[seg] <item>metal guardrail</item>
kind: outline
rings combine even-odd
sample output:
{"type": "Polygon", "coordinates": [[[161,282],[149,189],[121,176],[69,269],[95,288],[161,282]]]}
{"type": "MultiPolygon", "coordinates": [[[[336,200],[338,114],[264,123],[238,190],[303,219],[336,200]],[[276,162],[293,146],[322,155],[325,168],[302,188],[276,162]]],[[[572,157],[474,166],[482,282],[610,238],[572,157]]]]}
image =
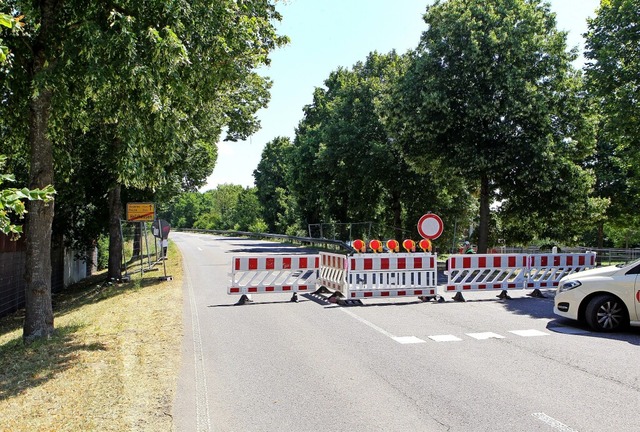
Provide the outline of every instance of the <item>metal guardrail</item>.
{"type": "Polygon", "coordinates": [[[236,236],[253,238],[258,239],[272,239],[289,242],[290,243],[311,246],[319,249],[332,250],[341,250],[349,254],[356,253],[356,250],[346,243],[339,240],[304,237],[291,236],[279,234],[260,233],[239,231],[221,230],[187,229],[183,228],[176,231],[191,232],[228,236],[236,236]]]}

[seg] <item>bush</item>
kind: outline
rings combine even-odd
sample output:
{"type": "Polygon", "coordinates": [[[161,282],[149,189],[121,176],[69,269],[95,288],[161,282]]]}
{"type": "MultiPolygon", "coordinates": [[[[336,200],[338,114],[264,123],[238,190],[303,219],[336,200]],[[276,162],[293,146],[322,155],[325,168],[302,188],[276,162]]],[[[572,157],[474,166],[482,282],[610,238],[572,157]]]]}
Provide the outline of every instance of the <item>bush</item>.
{"type": "Polygon", "coordinates": [[[109,249],[109,239],[107,235],[102,235],[98,238],[97,245],[97,261],[96,265],[98,270],[102,270],[108,267],[109,249]]]}

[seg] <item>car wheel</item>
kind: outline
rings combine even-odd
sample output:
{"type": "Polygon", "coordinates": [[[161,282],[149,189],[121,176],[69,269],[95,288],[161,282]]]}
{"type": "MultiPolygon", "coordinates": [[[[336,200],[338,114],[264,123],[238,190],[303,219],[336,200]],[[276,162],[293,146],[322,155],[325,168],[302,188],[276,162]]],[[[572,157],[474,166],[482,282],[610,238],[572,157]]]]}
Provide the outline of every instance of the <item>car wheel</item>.
{"type": "Polygon", "coordinates": [[[597,331],[603,332],[620,330],[628,325],[629,321],[627,310],[623,302],[619,299],[610,295],[600,295],[593,298],[587,306],[585,313],[585,317],[588,325],[593,329],[597,331]]]}

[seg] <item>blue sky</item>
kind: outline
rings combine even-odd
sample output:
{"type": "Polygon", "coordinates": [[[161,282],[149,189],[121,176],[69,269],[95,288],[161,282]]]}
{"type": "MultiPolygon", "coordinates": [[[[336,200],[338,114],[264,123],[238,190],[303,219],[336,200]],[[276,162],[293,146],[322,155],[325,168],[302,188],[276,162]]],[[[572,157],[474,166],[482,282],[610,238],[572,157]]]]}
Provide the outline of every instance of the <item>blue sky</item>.
{"type": "MultiPolygon", "coordinates": [[[[349,68],[359,61],[363,61],[371,51],[386,53],[394,49],[400,54],[417,47],[421,34],[427,28],[422,17],[429,0],[288,0],[279,2],[277,7],[284,19],[278,26],[279,33],[290,37],[290,44],[271,53],[271,66],[262,70],[262,74],[271,78],[273,82],[270,105],[258,113],[262,128],[248,140],[241,142],[221,142],[218,146],[218,162],[203,191],[225,183],[253,186],[253,172],[259,163],[262,151],[266,143],[279,136],[294,137],[295,128],[302,117],[302,108],[311,102],[314,88],[321,86],[330,73],[340,67],[349,68]]],[[[600,0],[550,0],[551,8],[557,15],[558,29],[568,31],[568,47],[577,46],[581,53],[584,46],[582,35],[586,30],[586,19],[593,16],[600,0]]],[[[579,58],[577,66],[582,66],[579,58]]]]}

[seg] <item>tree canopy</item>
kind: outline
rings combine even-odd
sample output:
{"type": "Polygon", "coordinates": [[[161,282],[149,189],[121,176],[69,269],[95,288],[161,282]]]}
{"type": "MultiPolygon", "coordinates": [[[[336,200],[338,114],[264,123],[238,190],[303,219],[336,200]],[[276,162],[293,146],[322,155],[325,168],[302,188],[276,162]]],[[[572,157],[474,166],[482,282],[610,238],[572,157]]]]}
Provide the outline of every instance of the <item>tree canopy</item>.
{"type": "Polygon", "coordinates": [[[490,229],[490,206],[499,204],[505,215],[530,221],[528,232],[511,233],[524,241],[545,233],[542,225],[560,227],[566,232],[569,219],[559,216],[571,212],[576,220],[582,220],[591,208],[588,199],[594,179],[581,165],[593,149],[589,119],[584,113],[585,103],[579,77],[570,65],[576,54],[566,49],[566,34],[557,30],[554,15],[547,4],[538,1],[508,0],[473,1],[451,0],[428,6],[424,19],[428,27],[423,34],[418,48],[412,53],[410,66],[396,94],[397,105],[395,123],[400,134],[398,143],[406,160],[418,170],[429,170],[436,159],[450,170],[450,175],[464,177],[470,190],[478,194],[480,205],[478,250],[486,251],[490,229]]]}
{"type": "MultiPolygon", "coordinates": [[[[589,90],[600,115],[599,119],[598,146],[592,162],[598,174],[597,194],[612,201],[607,213],[609,225],[624,227],[634,226],[637,231],[640,224],[637,209],[640,204],[640,114],[640,102],[637,97],[640,86],[640,2],[632,0],[608,0],[602,2],[596,16],[588,21],[585,56],[587,60],[585,68],[589,90]]],[[[602,231],[598,242],[603,243],[602,231]]]]}

